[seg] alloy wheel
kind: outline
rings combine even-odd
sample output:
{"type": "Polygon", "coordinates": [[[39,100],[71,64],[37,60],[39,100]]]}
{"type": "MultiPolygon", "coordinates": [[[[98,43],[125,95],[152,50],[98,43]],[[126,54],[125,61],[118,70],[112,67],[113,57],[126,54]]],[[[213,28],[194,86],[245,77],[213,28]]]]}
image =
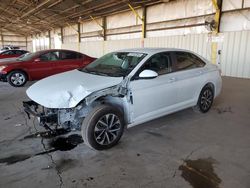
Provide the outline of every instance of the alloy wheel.
{"type": "Polygon", "coordinates": [[[25,76],[23,74],[19,73],[13,73],[15,74],[11,75],[11,79],[10,77],[12,84],[13,82],[13,84],[18,86],[23,84],[25,81],[25,76]]]}
{"type": "Polygon", "coordinates": [[[205,111],[211,107],[213,100],[213,94],[211,90],[210,89],[206,89],[202,94],[201,99],[201,108],[205,111]]]}
{"type": "Polygon", "coordinates": [[[96,124],[94,130],[94,136],[97,143],[101,145],[108,145],[114,142],[118,136],[120,131],[122,131],[121,128],[122,128],[121,123],[117,115],[113,114],[109,113],[111,114],[107,114],[101,117],[96,124]]]}

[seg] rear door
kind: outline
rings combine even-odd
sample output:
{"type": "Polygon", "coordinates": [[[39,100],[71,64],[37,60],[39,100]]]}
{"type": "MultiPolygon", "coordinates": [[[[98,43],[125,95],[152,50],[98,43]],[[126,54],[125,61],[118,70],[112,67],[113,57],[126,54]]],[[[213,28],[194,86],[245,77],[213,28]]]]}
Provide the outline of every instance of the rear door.
{"type": "Polygon", "coordinates": [[[83,67],[83,55],[79,53],[71,51],[60,51],[59,54],[59,61],[55,62],[55,65],[57,73],[63,72],[71,70],[78,68],[83,67]]]}
{"type": "Polygon", "coordinates": [[[53,51],[51,52],[49,52],[42,54],[38,57],[34,59],[33,60],[32,64],[29,68],[29,71],[31,76],[33,80],[36,80],[44,78],[51,75],[56,74],[55,67],[55,62],[59,60],[58,53],[59,52],[53,51]]]}
{"type": "Polygon", "coordinates": [[[205,77],[203,76],[205,72],[204,68],[205,64],[202,60],[195,55],[191,53],[187,52],[178,51],[174,53],[175,65],[175,76],[177,83],[178,81],[179,88],[177,96],[177,101],[178,103],[189,104],[197,102],[199,92],[204,82],[205,77]]]}

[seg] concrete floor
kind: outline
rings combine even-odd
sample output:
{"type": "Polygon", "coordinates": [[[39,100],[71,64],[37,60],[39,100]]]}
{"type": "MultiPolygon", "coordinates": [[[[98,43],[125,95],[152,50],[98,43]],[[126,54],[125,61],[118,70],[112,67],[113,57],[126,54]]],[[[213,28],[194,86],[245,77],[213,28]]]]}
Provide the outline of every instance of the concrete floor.
{"type": "Polygon", "coordinates": [[[56,138],[31,137],[34,132],[41,131],[35,120],[28,120],[22,111],[21,102],[26,99],[25,92],[26,88],[14,88],[5,83],[0,83],[0,187],[48,187],[125,187],[153,187],[186,188],[190,187],[199,188],[216,187],[225,188],[246,188],[250,187],[250,84],[250,79],[223,78],[223,89],[221,94],[215,101],[211,110],[205,114],[200,114],[189,109],[137,126],[126,131],[119,145],[109,150],[100,152],[89,149],[82,143],[70,150],[62,151],[53,148],[51,144],[56,138]],[[45,149],[51,152],[41,153],[45,149]],[[32,135],[28,138],[23,138],[28,135],[32,135]]]}

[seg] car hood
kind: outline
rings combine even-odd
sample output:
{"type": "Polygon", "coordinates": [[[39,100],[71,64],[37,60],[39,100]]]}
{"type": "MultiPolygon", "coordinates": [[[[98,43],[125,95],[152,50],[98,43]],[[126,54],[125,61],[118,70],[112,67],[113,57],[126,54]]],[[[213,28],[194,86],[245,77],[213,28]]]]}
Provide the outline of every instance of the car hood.
{"type": "Polygon", "coordinates": [[[74,107],[81,101],[90,94],[96,91],[119,84],[123,79],[122,77],[112,77],[95,75],[83,72],[76,70],[72,70],[74,71],[70,71],[52,76],[46,78],[37,82],[30,87],[28,89],[26,92],[29,98],[39,104],[45,107],[50,108],[70,108],[74,107]]]}

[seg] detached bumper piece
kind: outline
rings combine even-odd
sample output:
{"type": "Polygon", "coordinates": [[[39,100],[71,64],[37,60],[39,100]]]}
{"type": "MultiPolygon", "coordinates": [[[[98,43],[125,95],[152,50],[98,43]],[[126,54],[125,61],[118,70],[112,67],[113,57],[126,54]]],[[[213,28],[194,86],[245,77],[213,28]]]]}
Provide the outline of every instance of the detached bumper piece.
{"type": "Polygon", "coordinates": [[[49,110],[45,108],[33,101],[24,101],[23,104],[24,110],[30,120],[31,115],[32,116],[37,117],[40,124],[40,125],[53,132],[55,131],[50,128],[51,125],[56,125],[56,130],[57,128],[58,117],[57,113],[53,113],[53,111],[47,111],[49,110]]]}
{"type": "Polygon", "coordinates": [[[39,104],[38,104],[33,101],[24,101],[23,104],[24,110],[26,113],[29,119],[30,119],[30,115],[32,115],[36,117],[41,117],[41,113],[40,115],[37,111],[39,106],[39,104]]]}

